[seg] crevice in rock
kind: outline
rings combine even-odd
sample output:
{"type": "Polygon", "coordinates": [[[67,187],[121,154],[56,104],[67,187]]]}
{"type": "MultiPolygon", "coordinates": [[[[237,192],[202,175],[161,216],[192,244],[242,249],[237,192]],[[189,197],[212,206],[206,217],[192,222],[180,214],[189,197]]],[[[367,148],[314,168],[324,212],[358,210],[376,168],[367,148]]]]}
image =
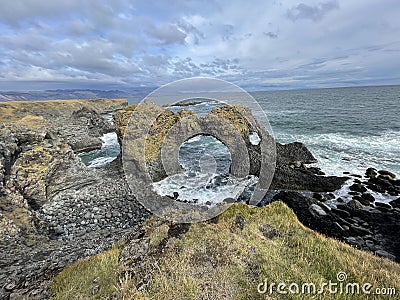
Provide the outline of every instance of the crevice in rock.
{"type": "Polygon", "coordinates": [[[6,158],[4,162],[4,171],[3,186],[7,186],[6,185],[10,177],[11,173],[12,166],[14,165],[16,161],[19,157],[22,152],[22,143],[18,142],[16,147],[14,151],[10,154],[9,159],[6,158]]]}
{"type": "Polygon", "coordinates": [[[28,198],[25,194],[24,196],[23,194],[24,200],[25,198],[28,204],[30,206],[28,207],[35,211],[38,211],[41,207],[41,205],[37,203],[36,199],[29,197],[28,198]]]}

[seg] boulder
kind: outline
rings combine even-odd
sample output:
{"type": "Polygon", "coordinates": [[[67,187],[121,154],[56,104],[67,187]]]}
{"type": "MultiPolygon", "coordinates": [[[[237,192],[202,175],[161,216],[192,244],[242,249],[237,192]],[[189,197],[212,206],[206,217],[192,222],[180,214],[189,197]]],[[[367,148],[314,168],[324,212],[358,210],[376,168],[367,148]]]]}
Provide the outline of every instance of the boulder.
{"type": "Polygon", "coordinates": [[[397,198],[397,199],[390,201],[389,204],[394,208],[400,208],[400,198],[397,198]]]}
{"type": "Polygon", "coordinates": [[[298,164],[298,168],[303,164],[317,163],[317,161],[312,154],[303,143],[298,142],[294,142],[285,145],[277,143],[276,147],[277,153],[277,166],[287,165],[286,166],[293,164],[294,165],[298,164]]]}
{"type": "Polygon", "coordinates": [[[389,171],[385,170],[379,170],[378,172],[381,176],[385,176],[381,178],[383,178],[391,180],[395,180],[396,176],[395,174],[389,171]]]}
{"type": "Polygon", "coordinates": [[[374,202],[375,200],[374,196],[373,196],[369,193],[366,192],[362,193],[361,197],[366,201],[370,202],[374,202]]]}
{"type": "Polygon", "coordinates": [[[293,169],[287,166],[281,166],[277,165],[273,179],[270,188],[276,190],[306,190],[316,192],[332,192],[337,190],[341,188],[345,182],[349,179],[348,177],[326,176],[319,176],[312,173],[306,170],[293,169]]]}
{"type": "Polygon", "coordinates": [[[368,191],[367,190],[363,185],[359,183],[356,183],[352,185],[348,188],[352,191],[363,193],[368,191]]]}

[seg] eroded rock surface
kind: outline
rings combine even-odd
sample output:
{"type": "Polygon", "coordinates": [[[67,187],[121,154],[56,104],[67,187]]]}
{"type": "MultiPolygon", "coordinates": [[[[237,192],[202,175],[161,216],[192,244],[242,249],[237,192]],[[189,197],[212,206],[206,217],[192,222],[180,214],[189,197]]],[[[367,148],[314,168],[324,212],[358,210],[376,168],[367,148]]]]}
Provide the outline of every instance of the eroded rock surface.
{"type": "MultiPolygon", "coordinates": [[[[98,136],[113,129],[107,121],[95,110],[89,107],[79,106],[51,118],[34,115],[28,115],[14,122],[0,124],[0,254],[0,298],[34,295],[39,294],[45,298],[49,280],[64,267],[79,259],[103,251],[122,238],[129,228],[135,228],[145,220],[149,214],[135,199],[126,183],[119,162],[112,163],[105,169],[91,169],[84,165],[74,152],[73,145],[94,145],[93,140],[85,140],[89,136],[98,136]],[[73,137],[77,143],[72,142],[70,132],[74,133],[73,137]]],[[[50,113],[55,114],[58,109],[54,109],[50,113]]],[[[107,111],[104,106],[101,112],[107,111]]]]}
{"type": "MultiPolygon", "coordinates": [[[[317,162],[314,156],[302,143],[296,142],[285,145],[275,143],[267,133],[262,131],[262,128],[246,107],[238,105],[226,105],[212,110],[204,119],[214,116],[225,120],[232,125],[234,130],[239,132],[246,148],[249,159],[249,174],[259,176],[261,166],[265,167],[267,164],[274,167],[266,169],[275,171],[270,188],[277,190],[283,189],[298,190],[306,190],[318,192],[330,192],[339,189],[349,177],[325,176],[318,168],[309,168],[305,165],[317,162]],[[266,145],[274,144],[277,149],[266,149],[267,161],[261,162],[261,145],[251,141],[251,135],[256,133],[260,137],[267,139],[266,145]],[[276,164],[271,162],[276,158],[276,164]]],[[[159,181],[167,176],[161,161],[161,147],[168,131],[184,118],[192,118],[193,112],[183,110],[179,113],[175,113],[155,105],[140,105],[139,110],[137,105],[130,107],[126,110],[119,110],[113,116],[119,140],[121,144],[133,111],[144,119],[153,114],[157,116],[148,133],[148,138],[146,142],[146,163],[154,181],[159,181]]],[[[200,122],[194,119],[182,123],[184,127],[177,136],[190,138],[189,132],[208,132],[208,128],[200,122]]],[[[233,130],[229,135],[234,143],[239,144],[233,130]]],[[[270,182],[270,178],[264,178],[260,181],[270,182]]],[[[268,177],[271,172],[262,172],[268,177]]],[[[178,172],[179,166],[175,167],[175,172],[178,172]]],[[[222,138],[214,135],[218,140],[222,138]]],[[[222,143],[229,144],[229,140],[222,143]]],[[[131,128],[129,132],[135,132],[131,128]]],[[[180,146],[175,144],[175,148],[180,146]]]]}

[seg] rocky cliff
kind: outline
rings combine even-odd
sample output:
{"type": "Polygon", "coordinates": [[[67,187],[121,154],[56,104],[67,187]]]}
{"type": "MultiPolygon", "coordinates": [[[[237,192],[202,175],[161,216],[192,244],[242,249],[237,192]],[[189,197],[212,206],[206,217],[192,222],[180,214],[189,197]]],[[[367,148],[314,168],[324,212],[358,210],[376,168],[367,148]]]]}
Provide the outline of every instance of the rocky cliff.
{"type": "Polygon", "coordinates": [[[101,142],[100,137],[105,133],[113,131],[113,126],[101,116],[127,106],[127,100],[121,99],[112,100],[108,99],[98,99],[96,100],[63,100],[47,101],[25,102],[14,102],[0,103],[0,124],[19,124],[24,125],[29,128],[36,128],[40,127],[51,128],[54,133],[69,144],[75,152],[97,149],[101,147],[101,142]]]}
{"type": "Polygon", "coordinates": [[[100,115],[126,106],[126,101],[99,100],[95,101],[60,101],[39,103],[39,107],[28,103],[10,103],[0,105],[2,122],[0,126],[0,251],[2,255],[0,261],[0,299],[22,295],[45,294],[49,279],[62,268],[80,258],[97,253],[108,248],[121,237],[128,228],[133,228],[145,220],[148,214],[133,197],[118,166],[111,164],[107,169],[91,169],[84,165],[74,153],[87,149],[92,149],[101,145],[97,140],[105,132],[113,131],[113,126],[100,115]]]}

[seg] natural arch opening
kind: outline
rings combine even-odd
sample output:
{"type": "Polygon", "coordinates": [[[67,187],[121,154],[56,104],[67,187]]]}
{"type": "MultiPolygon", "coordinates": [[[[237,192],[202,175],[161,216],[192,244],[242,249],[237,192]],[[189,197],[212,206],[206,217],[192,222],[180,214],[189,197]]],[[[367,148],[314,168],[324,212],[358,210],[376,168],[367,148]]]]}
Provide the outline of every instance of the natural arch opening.
{"type": "Polygon", "coordinates": [[[200,173],[225,174],[229,173],[231,162],[231,155],[229,149],[220,141],[213,136],[205,135],[196,135],[185,142],[180,146],[179,153],[179,162],[186,172],[196,174],[200,173]]]}
{"type": "Polygon", "coordinates": [[[178,154],[179,163],[184,170],[182,173],[173,174],[158,182],[153,182],[153,187],[159,195],[166,196],[178,201],[189,203],[209,206],[213,206],[224,201],[236,201],[244,193],[248,190],[253,188],[258,182],[258,178],[252,175],[246,176],[243,178],[236,177],[229,173],[232,161],[231,153],[226,145],[213,136],[200,134],[190,138],[181,144],[178,154]]]}

